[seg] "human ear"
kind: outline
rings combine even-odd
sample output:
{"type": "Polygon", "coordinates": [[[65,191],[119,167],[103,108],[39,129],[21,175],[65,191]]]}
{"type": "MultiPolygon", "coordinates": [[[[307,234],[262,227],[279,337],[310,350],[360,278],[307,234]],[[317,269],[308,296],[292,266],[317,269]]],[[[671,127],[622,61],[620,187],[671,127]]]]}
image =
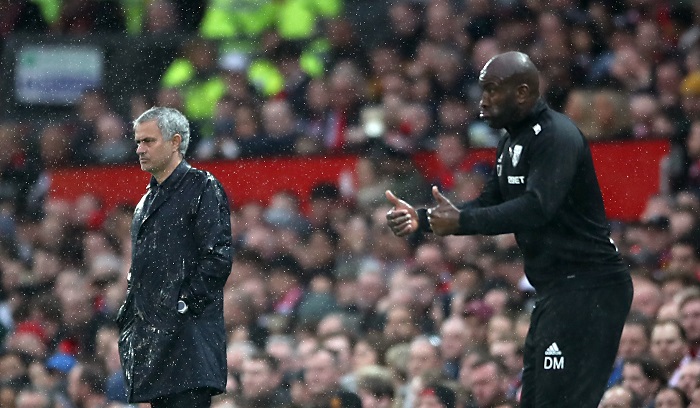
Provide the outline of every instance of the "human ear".
{"type": "Polygon", "coordinates": [[[525,102],[528,98],[530,94],[530,87],[526,84],[520,84],[516,89],[516,98],[519,103],[525,102]]]}
{"type": "Polygon", "coordinates": [[[173,144],[174,149],[175,147],[175,151],[179,151],[179,148],[182,141],[182,137],[180,134],[176,134],[172,137],[171,141],[173,144]]]}

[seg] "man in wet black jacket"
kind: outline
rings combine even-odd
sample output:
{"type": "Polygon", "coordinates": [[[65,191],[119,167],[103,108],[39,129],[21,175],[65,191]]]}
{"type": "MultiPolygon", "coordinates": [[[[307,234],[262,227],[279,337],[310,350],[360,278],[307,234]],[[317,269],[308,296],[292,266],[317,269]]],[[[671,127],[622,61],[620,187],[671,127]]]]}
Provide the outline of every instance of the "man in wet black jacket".
{"type": "Polygon", "coordinates": [[[616,353],[622,328],[632,300],[632,286],[629,274],[609,234],[603,203],[588,144],[580,131],[570,119],[548,107],[539,94],[539,72],[526,54],[510,52],[495,56],[484,66],[479,78],[482,95],[480,105],[481,116],[490,126],[507,132],[498,145],[495,170],[479,197],[474,201],[455,206],[433,186],[433,194],[438,205],[429,209],[416,209],[389,191],[385,194],[394,207],[387,215],[388,225],[397,236],[404,236],[419,230],[431,231],[438,235],[463,234],[498,234],[513,233],[523,254],[526,276],[537,291],[537,299],[524,349],[524,367],[521,407],[597,407],[604,390],[616,353]]]}
{"type": "Polygon", "coordinates": [[[226,340],[223,318],[223,288],[232,267],[230,213],[229,202],[221,185],[211,174],[191,167],[183,158],[189,142],[189,125],[187,119],[175,109],[156,107],[147,111],[134,121],[136,150],[141,168],[152,175],[148,190],[136,208],[131,228],[132,248],[132,264],[127,278],[128,286],[126,299],[116,319],[120,327],[119,350],[126,379],[129,402],[151,402],[151,407],[188,408],[210,407],[212,395],[223,392],[226,384],[226,340]]]}

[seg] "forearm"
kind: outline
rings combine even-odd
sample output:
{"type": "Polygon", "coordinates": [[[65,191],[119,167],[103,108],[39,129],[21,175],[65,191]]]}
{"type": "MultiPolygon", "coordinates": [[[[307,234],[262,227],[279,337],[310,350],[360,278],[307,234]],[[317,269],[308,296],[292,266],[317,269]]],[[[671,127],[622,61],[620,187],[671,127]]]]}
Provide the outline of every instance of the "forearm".
{"type": "Polygon", "coordinates": [[[530,193],[494,206],[484,207],[466,207],[460,211],[458,235],[472,235],[476,234],[493,235],[518,232],[522,230],[539,227],[547,222],[547,218],[538,199],[535,194],[530,193]]]}

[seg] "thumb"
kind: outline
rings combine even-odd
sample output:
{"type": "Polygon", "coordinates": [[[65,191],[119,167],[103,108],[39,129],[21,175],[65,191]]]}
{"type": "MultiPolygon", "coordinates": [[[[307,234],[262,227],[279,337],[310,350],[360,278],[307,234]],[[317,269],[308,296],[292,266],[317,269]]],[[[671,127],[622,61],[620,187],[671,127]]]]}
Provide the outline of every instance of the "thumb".
{"type": "Polygon", "coordinates": [[[449,200],[440,192],[438,187],[437,186],[433,186],[432,188],[432,192],[433,196],[439,204],[449,203],[449,200]]]}
{"type": "Polygon", "coordinates": [[[385,193],[385,195],[389,202],[393,204],[394,206],[398,206],[401,204],[400,199],[393,194],[390,190],[386,190],[385,193]]]}

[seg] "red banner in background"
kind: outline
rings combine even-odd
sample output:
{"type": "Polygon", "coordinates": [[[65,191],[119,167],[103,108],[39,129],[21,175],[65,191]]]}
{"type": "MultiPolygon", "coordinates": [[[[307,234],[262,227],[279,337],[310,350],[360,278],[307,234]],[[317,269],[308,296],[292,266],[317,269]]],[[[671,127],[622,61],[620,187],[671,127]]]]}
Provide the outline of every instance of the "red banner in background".
{"type": "Polygon", "coordinates": [[[660,167],[662,160],[669,152],[669,142],[664,140],[640,141],[620,143],[608,143],[592,144],[591,149],[607,212],[609,218],[627,221],[637,220],[642,213],[649,197],[658,193],[660,185],[660,167]]]}
{"type": "MultiPolygon", "coordinates": [[[[251,159],[193,163],[196,167],[210,171],[222,182],[235,207],[251,202],[266,203],[275,192],[285,190],[296,192],[304,203],[312,187],[319,182],[329,182],[337,184],[342,177],[353,173],[357,157],[349,156],[251,159]]],[[[669,150],[669,143],[665,140],[595,143],[591,147],[609,218],[628,221],[636,220],[642,212],[650,195],[658,193],[660,162],[669,150]]],[[[107,208],[123,203],[136,204],[146,190],[150,176],[135,165],[59,169],[51,173],[50,197],[72,200],[84,194],[91,194],[101,198],[107,208]]],[[[417,157],[417,165],[430,179],[435,169],[436,158],[431,153],[417,157]]],[[[484,160],[493,162],[493,149],[482,149],[471,152],[476,162],[484,160]]]]}

